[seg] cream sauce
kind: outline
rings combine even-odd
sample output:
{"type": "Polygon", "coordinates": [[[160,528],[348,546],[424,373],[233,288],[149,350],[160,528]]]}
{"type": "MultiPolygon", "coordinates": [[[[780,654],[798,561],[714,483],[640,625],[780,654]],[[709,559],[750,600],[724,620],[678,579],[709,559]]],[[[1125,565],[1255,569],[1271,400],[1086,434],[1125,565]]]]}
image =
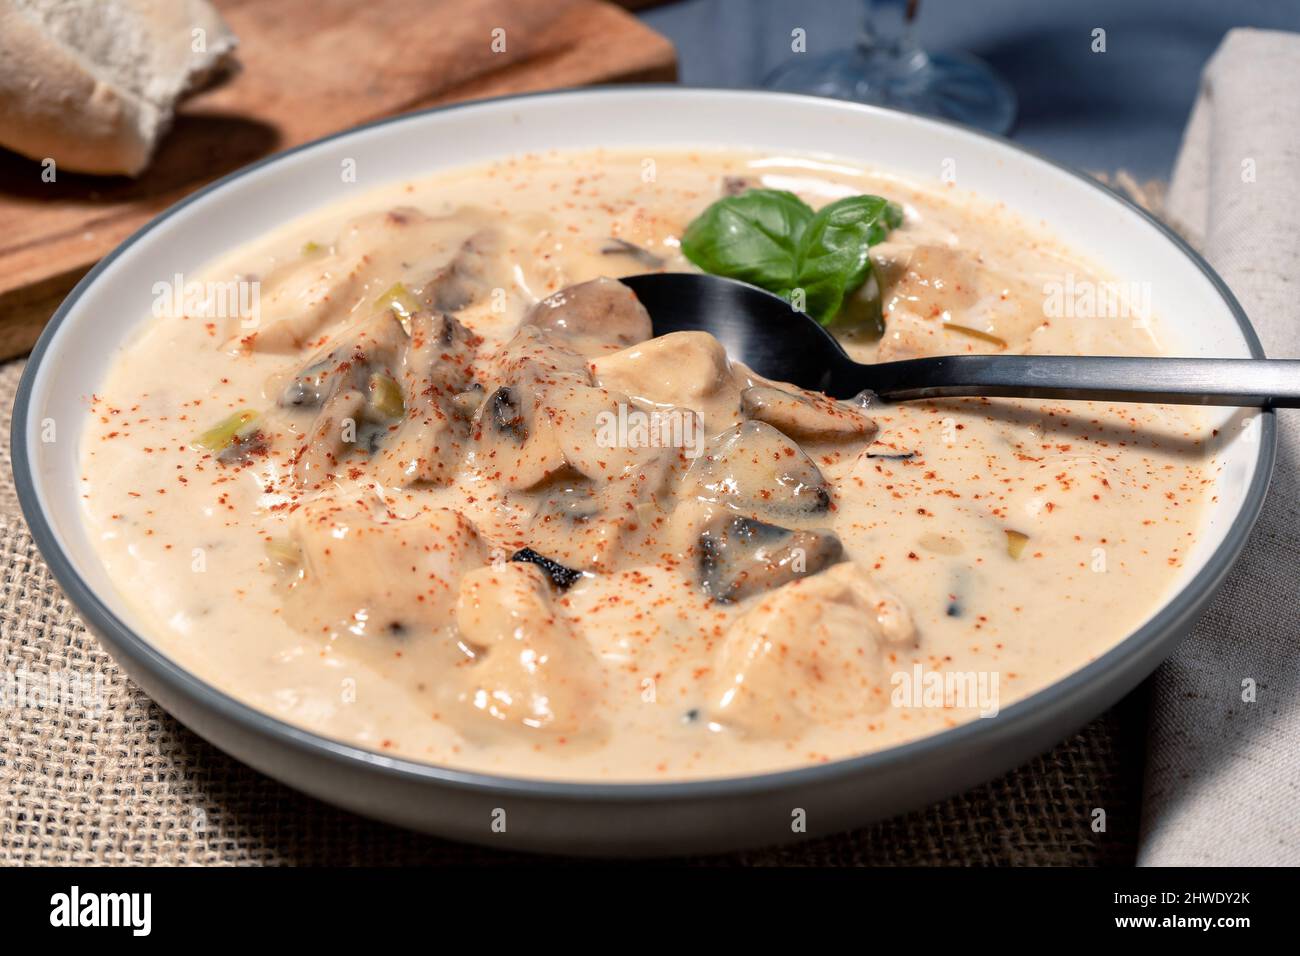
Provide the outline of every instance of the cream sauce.
{"type": "Polygon", "coordinates": [[[433,763],[518,775],[573,779],[668,780],[774,770],[858,754],[935,732],[1011,704],[1115,646],[1158,606],[1196,536],[1214,472],[1199,412],[1150,406],[970,399],[897,405],[833,403],[759,380],[701,334],[643,341],[645,320],[608,280],[537,303],[579,282],[649,271],[642,250],[668,270],[689,270],[677,237],[730,181],[795,190],[815,207],[845,194],[879,193],[905,206],[905,224],[873,251],[884,292],[884,339],[845,343],[860,360],[970,351],[1157,355],[1156,322],[1045,316],[1047,283],[1106,283],[1106,277],[1046,231],[970,194],[800,157],[673,152],[528,155],[384,188],[294,224],[213,264],[198,282],[257,282],[258,309],[162,308],[123,349],[93,398],[83,454],[85,514],[109,574],[147,623],[146,636],[183,666],[249,704],[333,738],[433,763]],[[666,447],[620,431],[612,446],[597,434],[623,412],[658,413],[680,430],[666,447]],[[903,697],[916,675],[969,675],[986,692],[977,699],[903,697]],[[195,437],[244,409],[258,414],[223,460],[195,437]],[[525,547],[583,574],[575,579],[511,557],[525,547]],[[400,281],[417,299],[387,310],[384,294],[400,281]]]}

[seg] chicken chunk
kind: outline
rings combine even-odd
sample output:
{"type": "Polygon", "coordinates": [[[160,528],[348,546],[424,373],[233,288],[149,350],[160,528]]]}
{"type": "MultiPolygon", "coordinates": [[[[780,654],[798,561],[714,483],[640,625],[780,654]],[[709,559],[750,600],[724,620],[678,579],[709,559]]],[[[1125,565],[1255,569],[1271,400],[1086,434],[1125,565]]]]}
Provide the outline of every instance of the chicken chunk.
{"type": "Polygon", "coordinates": [[[454,615],[465,658],[455,678],[456,717],[464,730],[472,736],[492,732],[514,735],[540,733],[570,736],[594,733],[598,728],[600,686],[598,661],[587,643],[551,605],[552,585],[545,571],[535,563],[512,562],[470,571],[462,581],[454,615]]]}
{"type": "Polygon", "coordinates": [[[324,498],[309,502],[295,512],[291,520],[291,540],[299,555],[285,602],[286,619],[301,630],[326,636],[345,633],[361,636],[407,637],[428,633],[445,626],[456,600],[462,575],[487,561],[487,549],[470,520],[450,509],[434,509],[407,519],[377,517],[360,504],[324,498]]]}
{"type": "Polygon", "coordinates": [[[410,316],[411,335],[396,379],[402,393],[403,416],[377,448],[374,457],[373,474],[386,487],[404,487],[416,481],[442,485],[449,484],[466,450],[470,422],[455,397],[469,389],[476,339],[451,315],[419,311],[410,316]]]}
{"type": "MultiPolygon", "coordinates": [[[[1028,281],[1002,273],[964,251],[941,245],[922,245],[899,257],[883,263],[882,272],[887,276],[884,300],[885,329],[877,354],[881,361],[942,354],[1016,352],[1024,351],[1034,331],[1043,324],[1044,315],[1021,309],[1015,304],[1024,298],[1004,294],[1008,286],[1028,281]]],[[[1037,290],[1027,287],[1019,291],[1031,297],[1037,290]]]]}
{"type": "Polygon", "coordinates": [[[888,703],[890,678],[885,654],[913,642],[916,634],[907,611],[896,599],[874,584],[862,566],[846,562],[829,568],[816,576],[798,579],[766,595],[728,629],[708,692],[708,719],[748,737],[791,739],[809,725],[841,721],[878,712],[888,703]]]}
{"type": "Polygon", "coordinates": [[[729,361],[722,343],[706,332],[675,332],[596,359],[592,364],[594,379],[600,385],[623,393],[646,404],[662,407],[681,406],[699,411],[710,434],[726,428],[740,421],[739,398],[742,390],[750,384],[747,374],[729,361]]]}
{"type": "Polygon", "coordinates": [[[305,249],[303,255],[280,264],[262,280],[257,328],[233,327],[227,330],[240,347],[260,352],[292,353],[311,345],[335,323],[349,319],[357,310],[366,311],[380,290],[392,286],[394,279],[404,279],[413,301],[432,310],[454,312],[484,300],[493,288],[509,288],[510,278],[499,250],[504,243],[502,230],[485,210],[466,207],[445,216],[432,216],[414,207],[399,207],[358,216],[347,223],[336,244],[305,249]]]}

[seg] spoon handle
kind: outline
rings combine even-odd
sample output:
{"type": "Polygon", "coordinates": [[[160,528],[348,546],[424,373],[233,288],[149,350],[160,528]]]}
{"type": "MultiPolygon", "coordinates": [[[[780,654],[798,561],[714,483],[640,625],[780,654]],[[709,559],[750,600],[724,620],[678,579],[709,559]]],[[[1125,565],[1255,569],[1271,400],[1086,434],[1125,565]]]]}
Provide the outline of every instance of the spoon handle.
{"type": "Polygon", "coordinates": [[[962,355],[914,359],[870,365],[850,363],[834,371],[832,392],[845,397],[866,387],[888,402],[960,396],[1013,397],[1255,407],[1300,407],[1300,360],[1106,357],[1102,356],[962,355]]]}

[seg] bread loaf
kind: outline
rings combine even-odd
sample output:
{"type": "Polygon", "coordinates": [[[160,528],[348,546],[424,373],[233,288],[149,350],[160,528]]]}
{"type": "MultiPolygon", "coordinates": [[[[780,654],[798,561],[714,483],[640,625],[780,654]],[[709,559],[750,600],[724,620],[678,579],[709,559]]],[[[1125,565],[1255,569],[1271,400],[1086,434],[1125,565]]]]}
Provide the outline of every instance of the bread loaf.
{"type": "Polygon", "coordinates": [[[147,166],[157,144],[169,126],[177,100],[231,67],[236,38],[208,0],[0,0],[0,145],[38,161],[53,159],[57,168],[86,173],[136,175],[147,166]]]}

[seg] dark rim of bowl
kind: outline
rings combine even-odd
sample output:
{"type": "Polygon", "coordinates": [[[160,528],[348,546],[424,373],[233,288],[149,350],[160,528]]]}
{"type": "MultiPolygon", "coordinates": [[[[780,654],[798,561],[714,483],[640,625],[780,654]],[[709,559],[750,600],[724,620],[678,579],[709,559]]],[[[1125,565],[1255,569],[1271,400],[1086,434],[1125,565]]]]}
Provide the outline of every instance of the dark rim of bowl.
{"type": "MultiPolygon", "coordinates": [[[[41,360],[73,304],[124,250],[189,204],[235,180],[296,153],[380,126],[419,121],[430,114],[540,98],[621,96],[630,92],[676,92],[686,99],[698,94],[734,96],[769,101],[775,98],[827,105],[826,99],[795,94],[663,84],[631,84],[605,88],[577,88],[498,97],[438,107],[370,122],[269,156],[230,173],[187,196],[140,228],[90,270],[57,309],[33,350],[19,386],[13,411],[12,456],[17,495],[35,542],[70,601],[113,643],[121,645],[152,677],[256,735],[273,738],[312,757],[342,760],[413,782],[433,783],[488,793],[517,794],[541,798],[616,802],[723,797],[815,785],[919,759],[929,752],[1011,737],[1114,673],[1148,646],[1188,625],[1226,575],[1242,549],[1264,501],[1275,458],[1276,424],[1272,409],[1261,412],[1260,448],[1255,474],[1235,521],[1204,567],[1148,621],[1101,656],[1001,711],[996,720],[975,720],[906,743],[821,764],[761,773],[665,782],[609,782],[515,777],[449,768],[368,750],[297,727],[246,704],[185,670],[118,619],[81,578],[61,548],[39,500],[27,444],[32,391],[41,360]]],[[[1217,273],[1176,232],[1122,195],[1089,176],[1001,137],[941,119],[903,114],[911,121],[945,127],[995,142],[1081,180],[1151,224],[1201,270],[1233,314],[1253,357],[1264,358],[1264,350],[1242,307],[1217,273]]],[[[839,101],[828,101],[866,116],[897,111],[839,101]]]]}

